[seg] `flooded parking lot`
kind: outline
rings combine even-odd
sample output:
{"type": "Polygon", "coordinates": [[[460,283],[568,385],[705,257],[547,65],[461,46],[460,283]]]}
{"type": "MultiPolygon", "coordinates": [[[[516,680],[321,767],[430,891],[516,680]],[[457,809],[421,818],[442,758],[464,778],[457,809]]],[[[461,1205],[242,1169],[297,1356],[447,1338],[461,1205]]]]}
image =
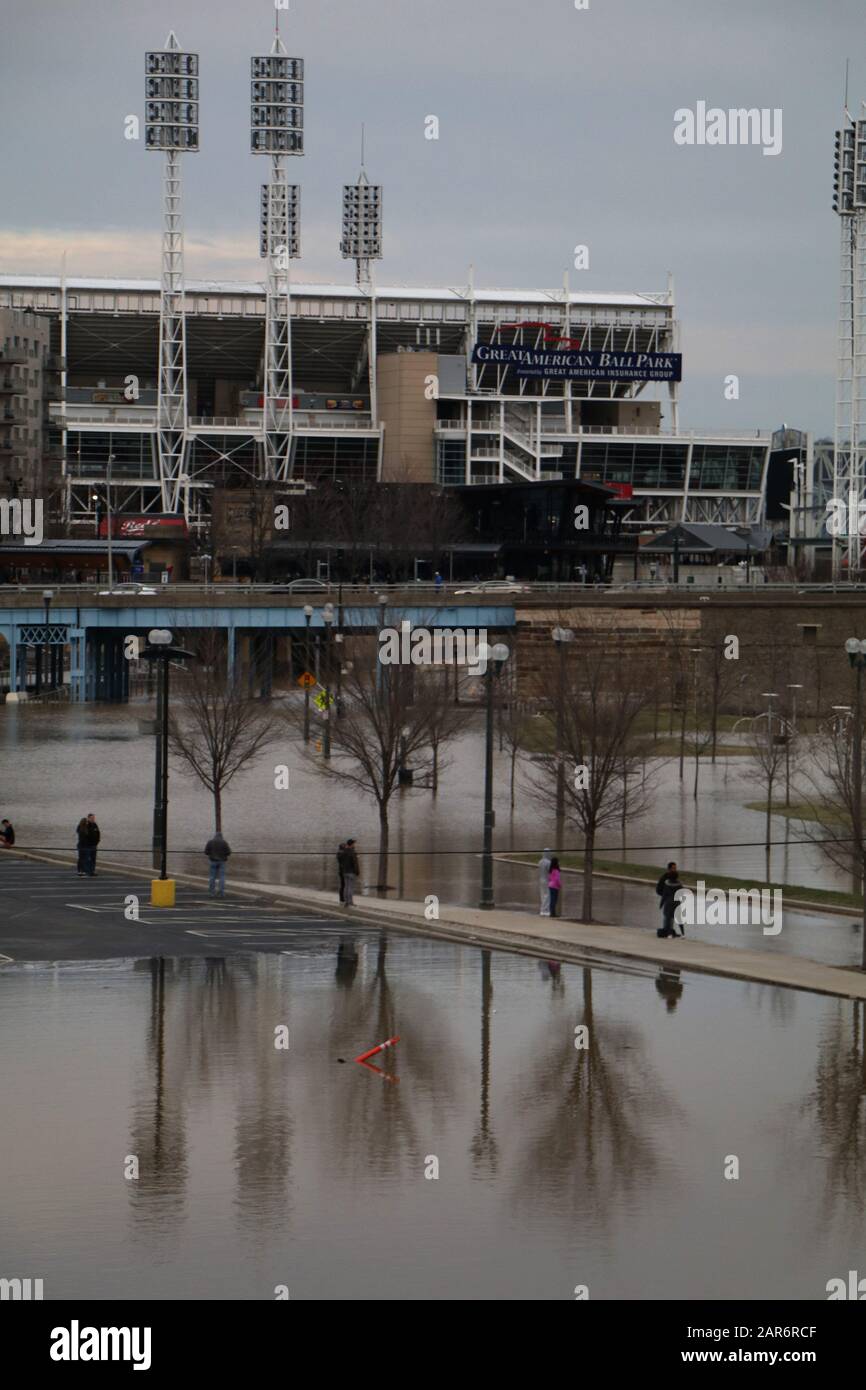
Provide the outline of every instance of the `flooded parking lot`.
{"type": "Polygon", "coordinates": [[[585,1284],[592,1298],[821,1299],[828,1279],[862,1265],[864,1231],[862,1149],[866,1064],[863,1006],[807,994],[632,965],[581,969],[437,942],[310,923],[278,953],[4,967],[0,972],[3,1272],[45,1279],[45,1297],[271,1299],[282,1285],[293,1299],[570,1299],[585,1284]],[[377,1073],[350,1060],[370,1046],[397,1035],[377,1073]]]}

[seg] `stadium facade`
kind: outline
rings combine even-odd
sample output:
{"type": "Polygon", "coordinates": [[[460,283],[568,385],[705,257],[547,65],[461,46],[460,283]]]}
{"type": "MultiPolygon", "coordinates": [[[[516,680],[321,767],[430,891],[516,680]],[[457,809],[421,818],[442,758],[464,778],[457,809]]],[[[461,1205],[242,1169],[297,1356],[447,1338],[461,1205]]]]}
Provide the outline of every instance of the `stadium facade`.
{"type": "MultiPolygon", "coordinates": [[[[49,350],[41,356],[46,437],[43,462],[60,485],[65,525],[75,534],[96,533],[109,480],[113,516],[141,517],[180,511],[193,532],[206,536],[219,492],[269,481],[289,494],[314,488],[324,480],[408,481],[451,488],[574,480],[605,485],[630,502],[624,530],[659,532],[678,522],[757,526],[763,518],[771,435],[696,434],[679,429],[679,330],[672,287],[657,293],[606,294],[532,290],[293,284],[290,293],[291,396],[280,403],[286,465],[276,479],[269,464],[265,429],[266,284],[186,282],[186,378],[179,489],[161,474],[159,439],[160,284],[156,281],[9,275],[0,276],[0,350],[14,366],[13,317],[48,328],[49,350]]],[[[6,448],[2,480],[29,489],[36,480],[22,479],[23,453],[6,448]]]]}

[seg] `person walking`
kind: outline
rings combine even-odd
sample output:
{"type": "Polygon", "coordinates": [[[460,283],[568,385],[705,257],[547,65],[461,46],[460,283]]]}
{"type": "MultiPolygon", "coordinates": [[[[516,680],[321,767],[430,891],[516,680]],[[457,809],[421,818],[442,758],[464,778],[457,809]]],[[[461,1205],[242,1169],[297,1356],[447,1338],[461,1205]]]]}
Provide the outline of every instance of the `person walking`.
{"type": "Polygon", "coordinates": [[[8,848],[14,846],[15,842],[15,835],[14,828],[9,820],[5,818],[0,823],[0,846],[8,848]]]}
{"type": "Polygon", "coordinates": [[[356,843],[355,838],[348,838],[340,852],[339,861],[343,882],[343,905],[348,908],[353,905],[354,888],[360,872],[357,854],[355,847],[356,843]]]}
{"type": "Polygon", "coordinates": [[[204,851],[210,862],[208,891],[210,895],[225,897],[226,862],[231,853],[231,849],[221,832],[217,830],[207,843],[204,851]],[[215,888],[218,882],[220,888],[215,888]]]}
{"type": "Polygon", "coordinates": [[[537,862],[538,883],[540,899],[540,916],[550,916],[550,900],[549,877],[551,866],[551,852],[550,848],[544,848],[541,859],[537,862]]]}
{"type": "Polygon", "coordinates": [[[339,887],[338,891],[339,897],[339,902],[343,905],[345,894],[345,880],[343,866],[343,858],[346,847],[346,842],[341,842],[338,847],[337,856],[337,863],[339,879],[339,887]]]}
{"type": "MultiPolygon", "coordinates": [[[[660,908],[663,914],[663,925],[657,932],[658,937],[673,937],[677,935],[675,925],[675,914],[678,903],[676,897],[677,892],[682,889],[683,885],[679,879],[676,864],[672,863],[668,866],[668,870],[656,887],[660,897],[660,908]]],[[[684,927],[681,923],[680,935],[684,936],[684,927]]]]}
{"type": "Polygon", "coordinates": [[[96,877],[96,860],[97,850],[101,837],[100,831],[94,813],[90,813],[78,823],[76,830],[78,849],[78,864],[77,868],[78,876],[96,877]]]}
{"type": "Polygon", "coordinates": [[[559,862],[557,857],[553,857],[550,862],[549,881],[549,892],[550,906],[549,915],[554,918],[557,914],[556,909],[561,890],[562,883],[559,862]]]}

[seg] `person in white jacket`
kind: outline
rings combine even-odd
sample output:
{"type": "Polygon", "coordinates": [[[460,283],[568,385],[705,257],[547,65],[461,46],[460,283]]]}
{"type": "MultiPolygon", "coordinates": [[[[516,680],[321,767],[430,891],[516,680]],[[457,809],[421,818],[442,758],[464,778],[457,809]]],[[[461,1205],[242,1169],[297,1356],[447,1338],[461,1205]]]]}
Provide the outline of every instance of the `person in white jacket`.
{"type": "Polygon", "coordinates": [[[549,876],[551,865],[551,852],[550,848],[544,848],[542,857],[538,862],[537,866],[540,901],[540,916],[550,916],[550,899],[549,876]]]}

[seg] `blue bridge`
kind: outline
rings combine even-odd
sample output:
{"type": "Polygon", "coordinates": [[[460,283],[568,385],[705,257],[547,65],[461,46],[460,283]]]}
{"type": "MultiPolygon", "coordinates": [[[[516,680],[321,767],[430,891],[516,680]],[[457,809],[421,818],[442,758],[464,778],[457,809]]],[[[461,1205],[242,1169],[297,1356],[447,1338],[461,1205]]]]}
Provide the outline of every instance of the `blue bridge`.
{"type": "MultiPolygon", "coordinates": [[[[231,676],[241,668],[244,647],[247,667],[253,662],[261,677],[261,693],[269,694],[278,638],[288,638],[292,649],[297,643],[306,656],[308,638],[321,640],[327,630],[320,595],[306,596],[313,611],[308,624],[302,596],[291,603],[262,595],[254,603],[223,602],[220,593],[187,598],[175,590],[169,600],[138,598],[130,600],[75,593],[65,596],[62,589],[53,590],[49,608],[39,604],[36,593],[0,596],[0,637],[8,649],[8,691],[24,693],[28,688],[28,671],[34,666],[52,688],[63,686],[68,671],[70,699],[74,702],[93,701],[125,702],[129,695],[129,663],[125,654],[125,639],[133,634],[143,640],[151,628],[167,628],[179,635],[207,629],[225,632],[227,667],[231,676]]],[[[405,603],[396,597],[393,606],[369,601],[372,597],[343,603],[341,631],[347,635],[377,632],[382,625],[397,628],[403,620],[415,627],[506,631],[515,627],[514,606],[484,603],[405,603]]]]}

